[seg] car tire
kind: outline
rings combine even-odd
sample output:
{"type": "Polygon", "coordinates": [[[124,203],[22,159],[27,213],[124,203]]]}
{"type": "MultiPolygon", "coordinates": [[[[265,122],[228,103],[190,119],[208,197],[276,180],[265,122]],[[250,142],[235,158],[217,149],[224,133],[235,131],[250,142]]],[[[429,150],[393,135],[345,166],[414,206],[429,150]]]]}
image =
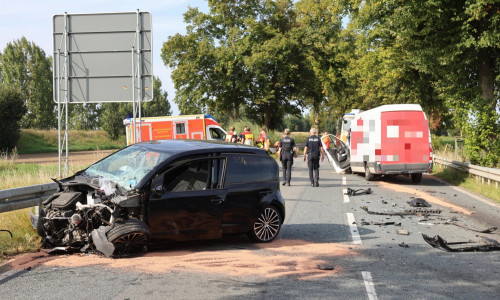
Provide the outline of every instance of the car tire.
{"type": "Polygon", "coordinates": [[[129,219],[122,222],[115,223],[112,228],[108,231],[107,235],[108,241],[112,243],[115,247],[114,254],[117,255],[136,252],[141,251],[146,245],[148,241],[150,236],[150,232],[146,223],[140,220],[136,219],[129,219]]]}
{"type": "Polygon", "coordinates": [[[282,217],[279,211],[275,207],[271,206],[264,209],[260,215],[256,218],[254,222],[251,231],[247,234],[252,241],[260,243],[266,242],[270,242],[275,239],[278,235],[280,231],[282,222],[282,217]]]}
{"type": "Polygon", "coordinates": [[[419,184],[421,182],[422,178],[422,173],[414,173],[410,175],[412,176],[411,177],[412,183],[417,184],[419,184]]]}
{"type": "Polygon", "coordinates": [[[374,175],[370,172],[369,168],[366,164],[365,167],[365,179],[368,181],[372,181],[374,179],[374,175]]]}
{"type": "Polygon", "coordinates": [[[46,215],[45,208],[40,208],[39,211],[39,216],[37,221],[36,228],[37,233],[40,237],[45,238],[47,235],[44,228],[43,223],[43,219],[46,215]]]}

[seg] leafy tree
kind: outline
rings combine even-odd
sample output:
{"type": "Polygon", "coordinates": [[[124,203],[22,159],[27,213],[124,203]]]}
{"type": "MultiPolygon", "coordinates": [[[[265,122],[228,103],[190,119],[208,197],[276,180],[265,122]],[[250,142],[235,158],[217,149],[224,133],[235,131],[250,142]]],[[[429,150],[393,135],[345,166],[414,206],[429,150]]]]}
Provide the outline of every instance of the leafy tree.
{"type": "Polygon", "coordinates": [[[19,40],[16,40],[8,44],[0,56],[0,69],[2,84],[19,90],[27,108],[27,113],[23,116],[22,123],[22,127],[30,127],[46,129],[56,127],[56,106],[53,100],[52,85],[52,81],[51,60],[40,47],[23,37],[19,40]]]}
{"type": "Polygon", "coordinates": [[[141,111],[143,117],[169,116],[172,114],[170,102],[169,104],[167,97],[168,96],[167,92],[161,89],[162,83],[160,79],[155,76],[154,79],[153,96],[153,100],[146,102],[142,104],[142,113],[141,111]]]}
{"type": "Polygon", "coordinates": [[[0,140],[0,150],[4,150],[11,151],[16,145],[20,136],[20,121],[22,117],[26,112],[26,108],[21,95],[17,90],[0,85],[0,134],[2,137],[0,140]]]}
{"type": "Polygon", "coordinates": [[[105,130],[110,138],[116,140],[119,136],[124,134],[125,132],[123,121],[130,113],[131,116],[132,105],[125,103],[103,103],[102,106],[102,110],[101,119],[100,123],[101,129],[105,130]]]}
{"type": "Polygon", "coordinates": [[[70,118],[69,116],[70,129],[83,130],[94,130],[99,128],[99,122],[101,111],[101,104],[89,103],[77,103],[73,104],[70,104],[70,118]]]}
{"type": "Polygon", "coordinates": [[[500,160],[495,142],[498,138],[499,127],[498,120],[499,95],[498,91],[499,73],[499,66],[496,60],[500,53],[500,4],[494,1],[480,0],[460,0],[390,1],[374,0],[376,1],[351,1],[353,26],[362,45],[357,62],[358,76],[363,79],[357,87],[364,100],[381,101],[385,103],[420,103],[431,116],[431,124],[448,123],[447,114],[452,110],[454,120],[464,133],[467,150],[472,162],[482,162],[490,165],[497,164],[500,160]]]}

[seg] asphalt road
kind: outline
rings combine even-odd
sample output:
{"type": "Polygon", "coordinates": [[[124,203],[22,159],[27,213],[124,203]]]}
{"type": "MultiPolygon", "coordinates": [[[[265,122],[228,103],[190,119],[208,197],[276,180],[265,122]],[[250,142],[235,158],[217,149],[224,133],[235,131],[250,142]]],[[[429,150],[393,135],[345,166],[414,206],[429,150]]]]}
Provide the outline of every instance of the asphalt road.
{"type": "Polygon", "coordinates": [[[500,292],[500,251],[488,252],[452,253],[433,248],[422,239],[422,233],[432,236],[439,235],[449,242],[479,241],[478,235],[500,240],[499,233],[482,234],[446,223],[451,217],[456,219],[455,223],[481,229],[500,225],[500,206],[494,203],[447,185],[430,176],[424,176],[421,185],[413,185],[408,177],[395,177],[389,180],[367,182],[362,176],[350,174],[336,174],[328,162],[322,163],[320,171],[320,187],[310,187],[306,164],[296,159],[293,169],[291,185],[280,188],[286,202],[287,212],[284,225],[278,239],[269,244],[252,244],[243,236],[228,237],[220,241],[208,241],[177,244],[164,249],[155,249],[137,256],[118,259],[103,258],[96,255],[71,255],[49,256],[43,252],[27,255],[0,266],[0,290],[3,299],[231,299],[239,298],[248,299],[498,299],[500,292]],[[442,209],[441,213],[423,221],[417,216],[370,215],[359,207],[367,206],[370,211],[385,212],[398,212],[411,208],[407,202],[414,197],[420,197],[432,204],[432,209],[442,209]],[[346,188],[363,189],[370,187],[374,191],[371,195],[344,197],[343,192],[346,188]],[[394,222],[402,225],[372,225],[371,222],[394,222]],[[397,235],[398,228],[408,230],[408,235],[397,235]],[[408,247],[399,246],[404,242],[408,247]]]}

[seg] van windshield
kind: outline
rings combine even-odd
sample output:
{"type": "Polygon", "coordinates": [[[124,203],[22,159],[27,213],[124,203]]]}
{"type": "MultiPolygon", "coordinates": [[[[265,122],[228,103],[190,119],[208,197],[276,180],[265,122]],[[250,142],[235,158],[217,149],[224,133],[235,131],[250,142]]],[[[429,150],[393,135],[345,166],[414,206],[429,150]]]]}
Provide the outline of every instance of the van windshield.
{"type": "Polygon", "coordinates": [[[225,135],[223,131],[221,129],[212,127],[210,129],[209,127],[209,132],[212,139],[219,140],[223,140],[225,139],[225,135]]]}

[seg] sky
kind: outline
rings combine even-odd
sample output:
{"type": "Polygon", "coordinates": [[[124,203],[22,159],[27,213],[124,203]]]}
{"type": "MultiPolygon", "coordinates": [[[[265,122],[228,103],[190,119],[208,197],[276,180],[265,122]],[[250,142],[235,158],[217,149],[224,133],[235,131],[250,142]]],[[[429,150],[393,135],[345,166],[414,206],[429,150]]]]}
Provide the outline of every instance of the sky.
{"type": "Polygon", "coordinates": [[[170,37],[178,33],[184,34],[186,30],[186,25],[183,20],[183,15],[189,7],[198,7],[201,11],[208,12],[207,0],[143,0],[139,1],[121,0],[61,0],[57,1],[49,0],[0,0],[0,52],[4,50],[7,44],[24,36],[29,41],[33,42],[45,51],[46,55],[52,55],[53,51],[52,41],[53,35],[52,20],[53,16],[66,13],[70,14],[87,13],[120,12],[136,12],[137,10],[150,13],[152,17],[153,29],[153,72],[162,82],[162,89],[168,93],[168,99],[172,107],[174,116],[179,114],[178,108],[173,101],[175,94],[174,86],[170,76],[171,70],[164,65],[160,56],[163,43],[170,37]]]}

